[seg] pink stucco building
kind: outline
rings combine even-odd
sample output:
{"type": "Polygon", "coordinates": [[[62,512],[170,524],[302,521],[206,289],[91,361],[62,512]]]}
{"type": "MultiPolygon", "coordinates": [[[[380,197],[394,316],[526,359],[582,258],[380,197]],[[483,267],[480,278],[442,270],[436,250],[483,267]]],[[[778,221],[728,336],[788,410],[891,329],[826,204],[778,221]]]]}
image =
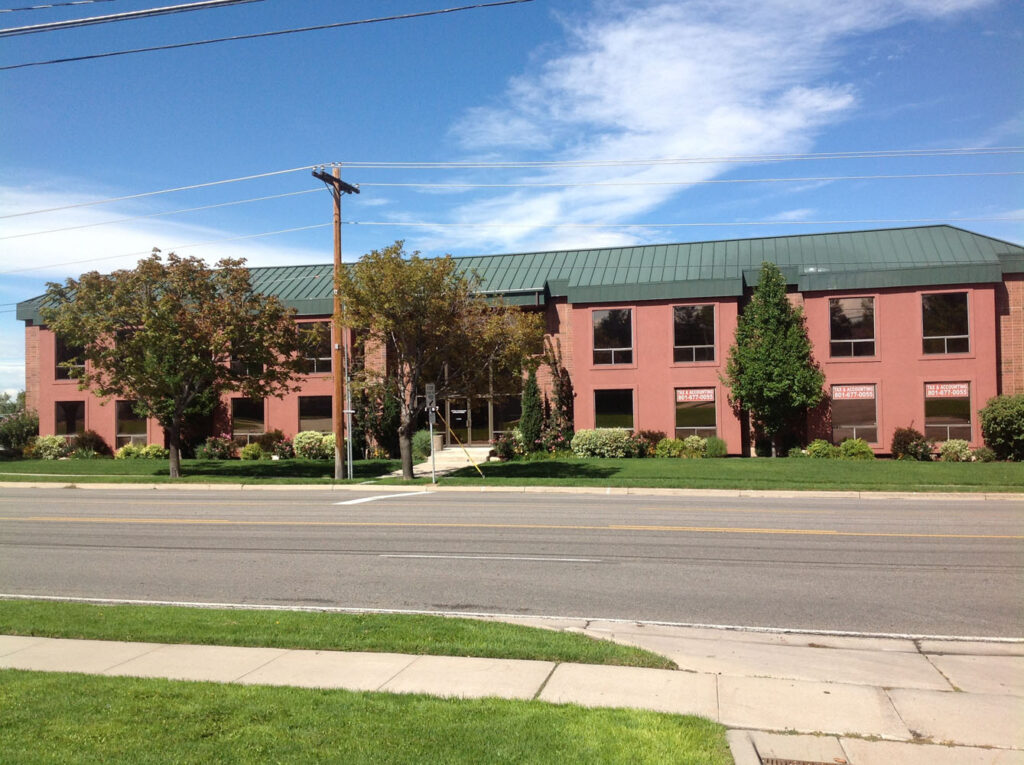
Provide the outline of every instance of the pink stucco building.
{"type": "MultiPolygon", "coordinates": [[[[786,276],[792,302],[804,306],[808,333],[826,378],[827,403],[809,416],[802,437],[863,438],[879,453],[888,452],[894,429],[911,425],[938,441],[957,437],[981,445],[977,412],[991,396],[1024,392],[1024,247],[948,226],[923,227],[723,241],[458,258],[460,268],[479,277],[481,291],[546,316],[548,334],[559,343],[576,392],[576,429],[607,425],[661,431],[669,435],[718,435],[734,455],[750,453],[748,427],[730,407],[723,372],[737,321],[755,285],[762,261],[776,262],[786,276]]],[[[40,322],[38,298],[18,304],[18,318],[26,322],[26,388],[28,405],[39,411],[41,433],[67,434],[95,429],[112,447],[132,440],[163,443],[163,435],[155,423],[136,420],[125,402],[101,402],[77,386],[58,365],[69,353],[40,322]]],[[[231,432],[241,441],[266,430],[329,430],[333,372],[326,349],[309,360],[310,372],[297,393],[261,402],[229,397],[207,426],[210,432],[231,432]]],[[[330,265],[324,265],[253,269],[254,288],[276,295],[297,311],[299,321],[330,321],[330,265]]],[[[516,397],[482,397],[444,401],[446,417],[464,441],[484,443],[519,419],[516,397]]]]}

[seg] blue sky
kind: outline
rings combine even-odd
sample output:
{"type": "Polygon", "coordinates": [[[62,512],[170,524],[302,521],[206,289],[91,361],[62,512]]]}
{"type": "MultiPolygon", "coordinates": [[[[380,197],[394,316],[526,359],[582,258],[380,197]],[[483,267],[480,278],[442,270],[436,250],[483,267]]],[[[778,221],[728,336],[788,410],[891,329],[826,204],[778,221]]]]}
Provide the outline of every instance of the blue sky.
{"type": "MultiPolygon", "coordinates": [[[[349,163],[342,176],[363,190],[343,202],[345,260],[405,238],[408,250],[457,255],[759,236],[914,224],[833,222],[938,220],[1011,241],[1024,242],[1024,175],[711,183],[755,179],[1024,172],[1023,154],[681,162],[687,159],[1023,146],[1024,5],[1010,0],[694,1],[535,0],[529,3],[277,37],[0,72],[0,217],[0,253],[0,390],[24,387],[23,325],[14,318],[13,303],[42,293],[46,282],[90,271],[129,267],[153,246],[210,259],[243,256],[253,265],[330,262],[331,199],[306,170],[186,191],[31,215],[21,213],[330,162],[349,163]],[[508,164],[516,167],[387,167],[401,163],[508,164]],[[291,196],[174,214],[180,210],[285,194],[291,196]],[[625,160],[674,159],[673,163],[629,164],[625,160]],[[288,234],[252,236],[314,225],[288,234]],[[572,161],[572,166],[521,165],[572,161]]],[[[0,65],[430,10],[460,4],[455,0],[264,0],[227,8],[3,39],[0,65]]],[[[166,5],[152,0],[114,0],[62,9],[0,14],[3,28],[166,5]]]]}

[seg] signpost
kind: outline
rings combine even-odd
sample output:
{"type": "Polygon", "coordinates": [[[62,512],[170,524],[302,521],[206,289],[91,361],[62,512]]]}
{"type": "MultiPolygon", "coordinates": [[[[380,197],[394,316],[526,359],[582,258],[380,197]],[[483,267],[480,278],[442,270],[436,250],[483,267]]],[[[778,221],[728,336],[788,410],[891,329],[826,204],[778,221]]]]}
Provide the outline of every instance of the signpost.
{"type": "Polygon", "coordinates": [[[431,449],[432,483],[436,485],[436,466],[435,451],[433,433],[433,427],[436,421],[436,388],[434,383],[427,383],[425,386],[426,408],[427,407],[431,449]]]}

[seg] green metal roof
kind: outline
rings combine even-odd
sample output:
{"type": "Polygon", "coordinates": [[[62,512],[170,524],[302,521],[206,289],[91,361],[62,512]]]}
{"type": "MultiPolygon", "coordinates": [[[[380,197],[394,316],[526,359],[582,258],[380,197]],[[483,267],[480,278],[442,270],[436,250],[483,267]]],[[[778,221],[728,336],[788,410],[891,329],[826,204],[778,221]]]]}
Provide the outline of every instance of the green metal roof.
{"type": "MultiPolygon", "coordinates": [[[[999,282],[1003,274],[1024,272],[1024,247],[946,225],[921,227],[628,247],[463,257],[455,259],[461,271],[479,278],[481,291],[517,305],[543,304],[548,297],[565,297],[572,303],[737,296],[756,284],[761,263],[767,260],[779,265],[787,279],[801,292],[999,282]]],[[[255,267],[251,269],[254,289],[277,296],[301,315],[328,315],[332,306],[331,264],[303,266],[255,267]]],[[[39,321],[38,310],[41,296],[17,305],[17,319],[39,321]]]]}

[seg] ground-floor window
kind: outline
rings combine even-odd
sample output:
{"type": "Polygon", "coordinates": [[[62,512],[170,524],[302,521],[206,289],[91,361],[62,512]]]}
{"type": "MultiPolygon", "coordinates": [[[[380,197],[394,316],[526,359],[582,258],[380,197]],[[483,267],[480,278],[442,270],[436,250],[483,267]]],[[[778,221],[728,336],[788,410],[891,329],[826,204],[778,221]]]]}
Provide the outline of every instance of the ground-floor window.
{"type": "Polygon", "coordinates": [[[85,431],[85,401],[71,401],[69,402],[55,402],[55,434],[70,438],[85,431]]]}
{"type": "Polygon", "coordinates": [[[930,439],[942,442],[952,439],[971,440],[971,416],[970,385],[966,382],[925,383],[925,436],[930,439]]]}
{"type": "Polygon", "coordinates": [[[147,431],[146,420],[135,413],[134,408],[135,401],[117,401],[115,406],[116,428],[115,448],[119,448],[128,444],[147,445],[147,431]]]}
{"type": "Polygon", "coordinates": [[[632,389],[610,389],[606,390],[595,390],[594,394],[595,410],[595,427],[602,428],[625,428],[632,429],[634,425],[634,413],[633,393],[632,389]]]}
{"type": "Polygon", "coordinates": [[[492,405],[493,420],[493,432],[495,437],[518,427],[522,416],[521,395],[508,395],[506,396],[494,396],[492,405]]]}
{"type": "Polygon", "coordinates": [[[246,444],[254,440],[265,432],[264,407],[264,399],[240,398],[231,399],[232,435],[236,443],[246,444]]]}
{"type": "Polygon", "coordinates": [[[675,437],[680,438],[695,435],[705,438],[717,435],[715,388],[676,388],[675,393],[675,437]]]}
{"type": "Polygon", "coordinates": [[[833,385],[831,396],[832,441],[837,444],[847,439],[858,438],[868,442],[877,443],[876,385],[872,384],[858,384],[856,385],[833,385]]]}
{"type": "Polygon", "coordinates": [[[331,433],[333,428],[332,396],[299,396],[299,431],[316,431],[324,433],[331,433]]]}

